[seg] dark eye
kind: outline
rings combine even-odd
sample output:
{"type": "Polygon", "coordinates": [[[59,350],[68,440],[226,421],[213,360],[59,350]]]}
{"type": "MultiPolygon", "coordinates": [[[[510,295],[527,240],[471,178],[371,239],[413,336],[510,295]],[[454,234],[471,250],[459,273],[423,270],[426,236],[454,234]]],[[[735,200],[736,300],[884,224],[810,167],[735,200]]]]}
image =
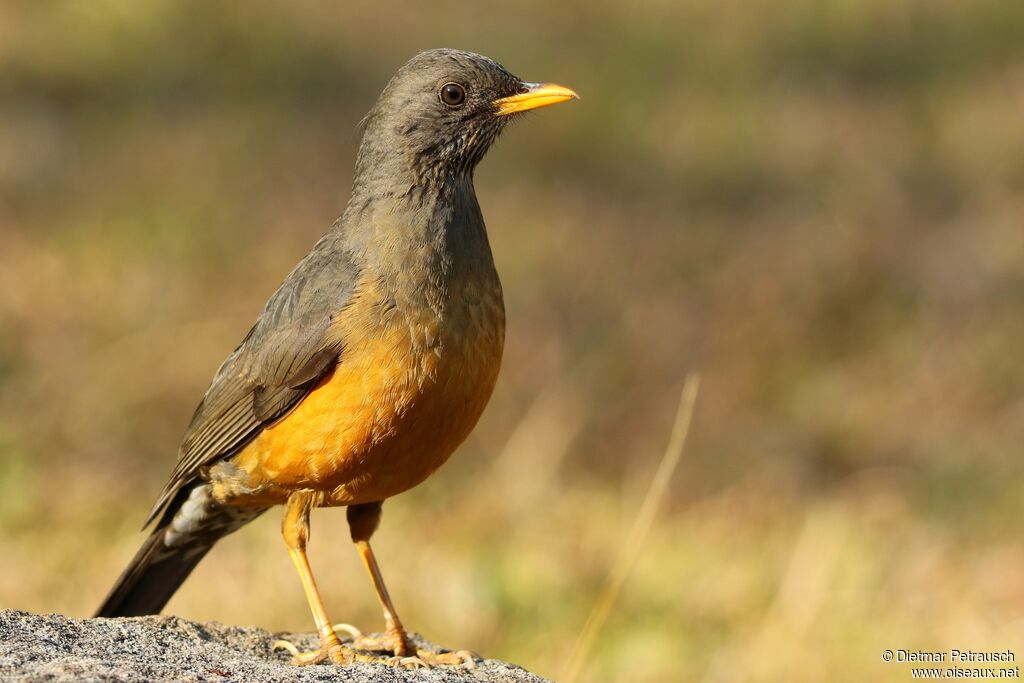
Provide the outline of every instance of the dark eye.
{"type": "Polygon", "coordinates": [[[465,88],[457,83],[449,83],[442,86],[440,93],[440,98],[446,105],[454,107],[460,105],[464,102],[466,95],[465,88]]]}

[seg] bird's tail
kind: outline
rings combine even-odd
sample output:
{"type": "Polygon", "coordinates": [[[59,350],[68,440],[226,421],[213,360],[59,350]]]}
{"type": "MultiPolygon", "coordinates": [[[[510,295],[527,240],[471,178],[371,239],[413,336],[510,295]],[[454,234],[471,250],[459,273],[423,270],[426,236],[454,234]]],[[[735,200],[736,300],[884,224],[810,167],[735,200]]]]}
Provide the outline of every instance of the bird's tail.
{"type": "Polygon", "coordinates": [[[238,529],[261,514],[266,508],[235,508],[220,505],[213,497],[210,483],[200,482],[179,492],[150,535],[114,585],[96,613],[97,617],[133,616],[159,613],[198,563],[220,538],[238,529]]]}

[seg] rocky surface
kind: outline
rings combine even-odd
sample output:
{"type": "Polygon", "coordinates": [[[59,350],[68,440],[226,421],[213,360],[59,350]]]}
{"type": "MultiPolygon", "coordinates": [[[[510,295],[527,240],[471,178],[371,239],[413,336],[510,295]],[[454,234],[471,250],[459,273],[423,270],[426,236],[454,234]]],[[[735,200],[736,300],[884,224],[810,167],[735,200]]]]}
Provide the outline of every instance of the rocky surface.
{"type": "MultiPolygon", "coordinates": [[[[545,680],[519,667],[496,660],[477,661],[477,669],[441,667],[430,669],[403,669],[385,664],[363,663],[350,666],[321,665],[293,667],[287,653],[272,652],[272,643],[279,638],[291,639],[300,649],[314,649],[317,639],[311,634],[272,634],[257,628],[230,626],[214,623],[197,623],[170,616],[77,620],[58,615],[41,615],[5,609],[0,612],[0,681],[192,681],[213,682],[330,681],[348,683],[393,682],[426,683],[490,682],[497,683],[545,683],[545,680]]],[[[420,645],[438,652],[437,648],[421,641],[420,645]]]]}

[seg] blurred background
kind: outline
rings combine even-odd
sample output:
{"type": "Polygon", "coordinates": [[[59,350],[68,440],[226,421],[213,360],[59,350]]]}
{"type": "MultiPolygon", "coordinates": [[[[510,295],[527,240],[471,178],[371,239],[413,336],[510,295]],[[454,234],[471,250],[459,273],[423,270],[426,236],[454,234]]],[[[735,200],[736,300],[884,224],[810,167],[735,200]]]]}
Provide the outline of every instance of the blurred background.
{"type": "MultiPolygon", "coordinates": [[[[418,50],[445,45],[483,52],[526,79],[558,81],[579,90],[582,101],[533,115],[509,130],[477,171],[476,184],[506,292],[508,331],[503,373],[481,425],[446,467],[424,485],[389,502],[374,545],[405,623],[437,642],[514,661],[556,679],[629,530],[670,433],[684,375],[699,369],[703,382],[687,450],[668,498],[582,677],[589,681],[908,681],[907,665],[882,663],[883,648],[1024,650],[1024,113],[1024,3],[1001,0],[792,0],[510,3],[104,1],[0,4],[0,581],[0,606],[89,616],[141,541],[140,525],[172,466],[182,431],[216,367],[240,339],[283,276],[345,207],[361,119],[393,71],[418,50]]],[[[185,617],[308,632],[313,625],[272,512],[216,547],[167,609],[185,617]]],[[[338,509],[314,514],[311,556],[333,618],[374,631],[383,621],[338,509]]]]}

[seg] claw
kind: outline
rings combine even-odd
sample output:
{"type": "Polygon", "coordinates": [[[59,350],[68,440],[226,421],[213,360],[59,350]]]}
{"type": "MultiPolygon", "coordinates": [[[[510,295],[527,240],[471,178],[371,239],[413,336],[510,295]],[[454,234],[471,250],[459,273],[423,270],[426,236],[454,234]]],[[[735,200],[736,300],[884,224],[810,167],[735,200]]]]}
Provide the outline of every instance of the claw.
{"type": "Polygon", "coordinates": [[[351,624],[343,623],[333,624],[332,628],[336,633],[339,631],[346,633],[353,641],[362,639],[364,636],[361,630],[351,624]]]}
{"type": "Polygon", "coordinates": [[[467,650],[462,650],[454,652],[436,653],[420,649],[417,649],[417,657],[426,663],[430,666],[448,666],[463,667],[472,670],[478,669],[476,661],[480,657],[467,650]]]}
{"type": "Polygon", "coordinates": [[[272,651],[285,650],[292,654],[294,656],[298,656],[300,653],[296,646],[291,642],[284,640],[276,640],[272,645],[272,651]]]}
{"type": "Polygon", "coordinates": [[[418,656],[404,656],[406,657],[393,656],[381,660],[388,665],[410,669],[431,669],[430,665],[418,656]]]}
{"type": "Polygon", "coordinates": [[[285,650],[289,652],[292,656],[292,664],[298,666],[303,666],[312,664],[316,664],[327,659],[328,655],[323,648],[319,650],[307,652],[300,652],[294,644],[288,641],[282,640],[277,640],[272,645],[272,651],[285,650]]]}
{"type": "Polygon", "coordinates": [[[457,666],[464,666],[470,670],[474,670],[478,668],[477,661],[480,657],[474,653],[467,650],[460,650],[450,654],[461,659],[461,663],[457,666]]]}

